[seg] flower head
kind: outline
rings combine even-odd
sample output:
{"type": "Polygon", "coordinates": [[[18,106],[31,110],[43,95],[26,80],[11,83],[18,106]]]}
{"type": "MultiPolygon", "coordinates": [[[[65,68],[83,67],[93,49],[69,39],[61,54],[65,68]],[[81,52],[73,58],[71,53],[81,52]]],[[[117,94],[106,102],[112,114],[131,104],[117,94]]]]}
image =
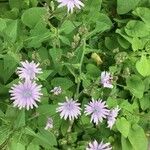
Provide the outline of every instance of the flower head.
{"type": "Polygon", "coordinates": [[[50,91],[51,92],[55,95],[57,95],[61,94],[62,90],[60,86],[56,87],[53,87],[55,88],[50,91]]]}
{"type": "Polygon", "coordinates": [[[83,8],[84,4],[79,0],[56,0],[61,4],[57,7],[60,7],[67,6],[68,12],[71,12],[72,14],[74,7],[76,7],[80,9],[82,5],[83,8]]]}
{"type": "Polygon", "coordinates": [[[42,96],[41,89],[42,86],[41,85],[37,85],[36,83],[29,80],[25,80],[24,82],[19,82],[19,84],[15,84],[10,88],[12,89],[8,92],[10,92],[11,98],[9,99],[14,100],[13,104],[15,104],[13,105],[19,107],[19,109],[23,108],[27,108],[25,109],[29,110],[29,108],[33,109],[33,106],[37,107],[39,106],[35,103],[38,101],[39,102],[40,100],[41,94],[42,96]]]}
{"type": "Polygon", "coordinates": [[[120,110],[118,106],[117,107],[111,110],[110,111],[108,117],[107,115],[108,121],[107,119],[108,127],[108,128],[112,129],[112,128],[116,121],[116,117],[118,116],[118,113],[120,110]]]}
{"type": "Polygon", "coordinates": [[[21,62],[21,67],[17,67],[17,74],[18,74],[20,79],[32,79],[30,80],[36,79],[36,75],[42,73],[41,68],[37,67],[39,66],[39,63],[36,64],[36,63],[33,62],[35,61],[29,62],[26,60],[25,62],[21,62]]]}
{"type": "Polygon", "coordinates": [[[105,71],[104,70],[101,74],[101,84],[104,86],[102,87],[113,88],[112,81],[112,76],[110,75],[111,74],[105,71]]]}
{"type": "Polygon", "coordinates": [[[77,99],[75,102],[72,98],[70,99],[69,100],[66,96],[66,102],[62,103],[58,103],[59,106],[56,110],[56,112],[60,112],[61,119],[62,118],[64,118],[66,120],[68,117],[70,121],[75,119],[76,118],[80,115],[81,115],[81,111],[80,113],[81,108],[79,107],[80,103],[77,103],[77,99]]]}
{"type": "Polygon", "coordinates": [[[104,144],[102,140],[100,144],[95,140],[95,141],[89,143],[89,146],[85,149],[88,150],[111,150],[112,148],[110,144],[111,143],[106,143],[104,144]]]}
{"type": "Polygon", "coordinates": [[[92,99],[91,103],[90,101],[88,105],[85,105],[85,111],[86,115],[91,115],[91,122],[93,121],[97,125],[99,121],[102,122],[104,117],[105,118],[106,118],[109,112],[108,108],[107,110],[107,106],[104,101],[103,103],[102,100],[98,99],[100,100],[96,100],[92,99]]]}
{"type": "Polygon", "coordinates": [[[53,128],[53,120],[50,116],[47,120],[47,121],[46,125],[44,129],[47,130],[53,128]]]}

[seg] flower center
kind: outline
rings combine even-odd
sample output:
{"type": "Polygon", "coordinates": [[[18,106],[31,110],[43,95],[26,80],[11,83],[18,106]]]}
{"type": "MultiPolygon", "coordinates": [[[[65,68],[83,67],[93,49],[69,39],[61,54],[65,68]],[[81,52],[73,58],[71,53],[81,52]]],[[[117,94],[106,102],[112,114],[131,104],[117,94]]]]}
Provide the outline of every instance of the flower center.
{"type": "Polygon", "coordinates": [[[32,92],[28,90],[25,90],[23,93],[23,97],[26,98],[28,98],[32,96],[32,92]]]}
{"type": "Polygon", "coordinates": [[[70,110],[74,109],[73,108],[72,104],[68,103],[67,105],[67,109],[70,110]]]}

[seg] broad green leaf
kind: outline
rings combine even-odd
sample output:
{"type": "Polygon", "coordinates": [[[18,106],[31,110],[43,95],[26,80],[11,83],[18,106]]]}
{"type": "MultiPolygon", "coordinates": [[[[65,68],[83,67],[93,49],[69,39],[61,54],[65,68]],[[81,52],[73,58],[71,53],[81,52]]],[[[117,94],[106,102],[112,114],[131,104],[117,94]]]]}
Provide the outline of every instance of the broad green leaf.
{"type": "Polygon", "coordinates": [[[65,20],[61,26],[59,32],[61,33],[70,34],[75,28],[75,26],[72,21],[68,20],[65,20]]]}
{"type": "Polygon", "coordinates": [[[5,29],[7,25],[6,26],[6,21],[4,19],[0,18],[0,32],[4,30],[2,29],[5,29]]]}
{"type": "Polygon", "coordinates": [[[0,145],[4,143],[8,138],[11,133],[10,126],[5,125],[1,125],[3,126],[0,126],[0,145]]]}
{"type": "Polygon", "coordinates": [[[150,35],[150,31],[149,31],[147,26],[144,22],[136,20],[130,20],[127,24],[125,28],[125,32],[128,33],[126,34],[132,37],[144,37],[150,35]]]}
{"type": "Polygon", "coordinates": [[[127,86],[127,87],[134,96],[138,98],[142,98],[143,96],[144,91],[145,87],[143,82],[142,79],[135,75],[130,76],[132,77],[127,78],[126,82],[127,86]]]}
{"type": "Polygon", "coordinates": [[[118,129],[123,136],[126,137],[128,136],[130,127],[130,123],[123,117],[119,118],[121,119],[117,119],[116,124],[117,129],[118,129]]]}
{"type": "Polygon", "coordinates": [[[55,63],[60,61],[62,56],[62,50],[57,48],[52,48],[54,49],[50,49],[49,52],[52,58],[54,65],[55,63]]]}
{"type": "Polygon", "coordinates": [[[100,75],[100,71],[98,67],[92,64],[87,64],[86,68],[87,72],[87,74],[91,76],[91,78],[95,77],[99,77],[100,75]]]}
{"type": "Polygon", "coordinates": [[[49,75],[54,71],[52,70],[45,70],[37,77],[42,80],[43,80],[43,81],[47,79],[49,75]]]}
{"type": "Polygon", "coordinates": [[[14,139],[13,138],[8,146],[10,150],[25,150],[25,145],[24,145],[16,140],[14,139]]]}
{"type": "Polygon", "coordinates": [[[42,42],[47,41],[51,36],[51,31],[50,33],[49,29],[46,28],[46,24],[43,22],[41,21],[40,20],[30,32],[32,34],[27,38],[28,46],[29,47],[39,48],[42,44],[42,42]]]}
{"type": "Polygon", "coordinates": [[[144,55],[142,55],[141,59],[136,62],[136,68],[139,73],[143,76],[145,77],[150,75],[150,59],[149,59],[144,55]]]}
{"type": "Polygon", "coordinates": [[[15,71],[18,63],[18,58],[16,57],[20,57],[19,56],[15,54],[10,52],[9,54],[8,52],[8,54],[4,56],[4,71],[3,75],[4,77],[3,76],[4,79],[5,84],[11,76],[15,71]]]}
{"type": "Polygon", "coordinates": [[[67,90],[68,89],[74,85],[72,81],[68,78],[58,77],[57,77],[53,79],[52,78],[51,83],[53,87],[60,86],[63,90],[67,90]]]}
{"type": "Polygon", "coordinates": [[[140,1],[141,0],[117,0],[117,13],[120,14],[125,14],[134,9],[135,9],[135,8],[138,4],[140,1]]]}
{"type": "Polygon", "coordinates": [[[36,136],[35,140],[38,144],[39,142],[39,145],[46,145],[46,147],[51,146],[57,145],[56,137],[55,136],[52,132],[48,132],[48,131],[43,129],[39,129],[39,131],[36,136]]]}
{"type": "Polygon", "coordinates": [[[19,28],[18,20],[8,20],[7,23],[7,29],[6,27],[4,31],[5,33],[13,43],[14,42],[17,40],[19,28]]]}
{"type": "Polygon", "coordinates": [[[135,150],[147,150],[148,148],[148,141],[143,129],[144,128],[142,128],[137,124],[132,125],[132,129],[131,127],[130,129],[128,137],[129,140],[135,150]]]}
{"type": "Polygon", "coordinates": [[[141,108],[143,109],[141,110],[145,110],[149,108],[150,108],[150,94],[146,94],[146,96],[145,94],[143,98],[139,100],[141,108]]]}
{"type": "Polygon", "coordinates": [[[33,28],[38,22],[43,20],[44,23],[44,17],[46,14],[46,9],[41,7],[35,7],[25,10],[21,18],[22,22],[27,26],[31,28],[33,28]]]}
{"type": "Polygon", "coordinates": [[[134,149],[131,144],[129,140],[127,139],[129,138],[125,138],[122,134],[121,139],[122,150],[134,150],[134,149]]]}
{"type": "Polygon", "coordinates": [[[131,44],[132,44],[132,47],[133,51],[136,51],[140,49],[143,49],[144,46],[142,42],[138,37],[134,37],[131,44]]]}
{"type": "Polygon", "coordinates": [[[40,150],[40,149],[39,145],[38,145],[34,143],[30,143],[27,148],[27,150],[40,150]]]}
{"type": "Polygon", "coordinates": [[[18,115],[14,123],[14,128],[17,128],[15,129],[25,126],[25,110],[23,109],[19,111],[18,114],[18,115]]]}
{"type": "Polygon", "coordinates": [[[138,16],[148,25],[150,25],[150,14],[149,16],[150,12],[150,9],[145,7],[138,7],[138,9],[137,7],[135,11],[133,11],[134,16],[135,15],[138,16]]]}

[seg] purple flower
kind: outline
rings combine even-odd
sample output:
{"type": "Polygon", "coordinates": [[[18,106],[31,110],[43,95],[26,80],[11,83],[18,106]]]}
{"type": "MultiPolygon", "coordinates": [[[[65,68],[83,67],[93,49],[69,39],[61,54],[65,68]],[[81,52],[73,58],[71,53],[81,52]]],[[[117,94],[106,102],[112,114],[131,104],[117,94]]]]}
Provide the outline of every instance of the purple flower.
{"type": "Polygon", "coordinates": [[[107,117],[108,118],[107,122],[108,124],[108,128],[112,129],[112,128],[116,121],[116,117],[118,116],[118,112],[121,110],[118,108],[118,106],[115,108],[110,110],[110,111],[107,117]]]}
{"type": "Polygon", "coordinates": [[[98,99],[100,100],[94,100],[92,97],[92,101],[88,103],[90,104],[84,106],[86,107],[85,110],[86,115],[91,115],[91,122],[93,121],[97,125],[99,121],[102,122],[104,117],[105,118],[106,118],[109,112],[108,108],[107,110],[107,106],[104,101],[103,103],[102,100],[98,99]]]}
{"type": "Polygon", "coordinates": [[[57,95],[61,94],[62,90],[60,86],[56,87],[53,87],[55,88],[50,91],[51,92],[55,95],[57,95]]]}
{"type": "Polygon", "coordinates": [[[83,8],[84,4],[79,0],[56,0],[61,4],[57,7],[60,7],[67,6],[68,12],[71,12],[72,14],[74,7],[76,7],[80,9],[82,5],[83,8]]]}
{"type": "Polygon", "coordinates": [[[47,130],[53,128],[53,119],[50,117],[48,117],[46,125],[44,129],[47,130]]]}
{"type": "Polygon", "coordinates": [[[21,65],[21,67],[17,67],[17,74],[18,74],[20,79],[32,79],[30,80],[35,79],[37,79],[36,75],[42,73],[41,68],[38,68],[39,64],[38,62],[37,64],[35,63],[33,62],[35,61],[29,62],[26,60],[25,62],[21,62],[22,67],[21,65]]]}
{"type": "Polygon", "coordinates": [[[86,150],[111,150],[112,148],[110,144],[111,143],[106,143],[104,144],[102,140],[100,144],[95,140],[95,141],[89,143],[88,148],[87,146],[86,150]]]}
{"type": "Polygon", "coordinates": [[[37,100],[39,102],[40,100],[41,94],[42,96],[41,89],[42,86],[41,85],[37,85],[36,83],[29,80],[25,80],[24,82],[19,82],[19,84],[15,84],[12,86],[10,92],[9,90],[11,96],[10,100],[14,100],[13,104],[15,104],[13,105],[19,107],[19,109],[26,108],[28,111],[29,109],[29,108],[33,109],[33,106],[38,107],[36,103],[37,100]]]}
{"type": "Polygon", "coordinates": [[[112,81],[112,76],[110,75],[111,74],[105,71],[104,70],[101,74],[101,84],[104,86],[102,87],[113,88],[112,81]]]}
{"type": "Polygon", "coordinates": [[[66,98],[66,102],[62,103],[58,103],[58,105],[60,105],[56,110],[56,112],[60,112],[60,117],[65,119],[65,121],[68,117],[70,121],[75,119],[75,118],[77,119],[80,114],[81,116],[81,111],[80,113],[81,108],[79,107],[80,103],[77,103],[77,99],[75,102],[72,98],[70,99],[69,100],[67,96],[66,98]]]}

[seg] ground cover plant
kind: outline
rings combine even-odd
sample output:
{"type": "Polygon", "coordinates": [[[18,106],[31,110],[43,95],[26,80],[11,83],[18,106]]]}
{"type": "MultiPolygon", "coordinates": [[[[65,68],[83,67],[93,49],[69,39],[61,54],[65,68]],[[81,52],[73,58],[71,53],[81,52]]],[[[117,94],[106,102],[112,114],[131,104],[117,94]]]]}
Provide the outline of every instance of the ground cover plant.
{"type": "Polygon", "coordinates": [[[0,150],[147,150],[150,136],[150,0],[0,0],[0,150]]]}

